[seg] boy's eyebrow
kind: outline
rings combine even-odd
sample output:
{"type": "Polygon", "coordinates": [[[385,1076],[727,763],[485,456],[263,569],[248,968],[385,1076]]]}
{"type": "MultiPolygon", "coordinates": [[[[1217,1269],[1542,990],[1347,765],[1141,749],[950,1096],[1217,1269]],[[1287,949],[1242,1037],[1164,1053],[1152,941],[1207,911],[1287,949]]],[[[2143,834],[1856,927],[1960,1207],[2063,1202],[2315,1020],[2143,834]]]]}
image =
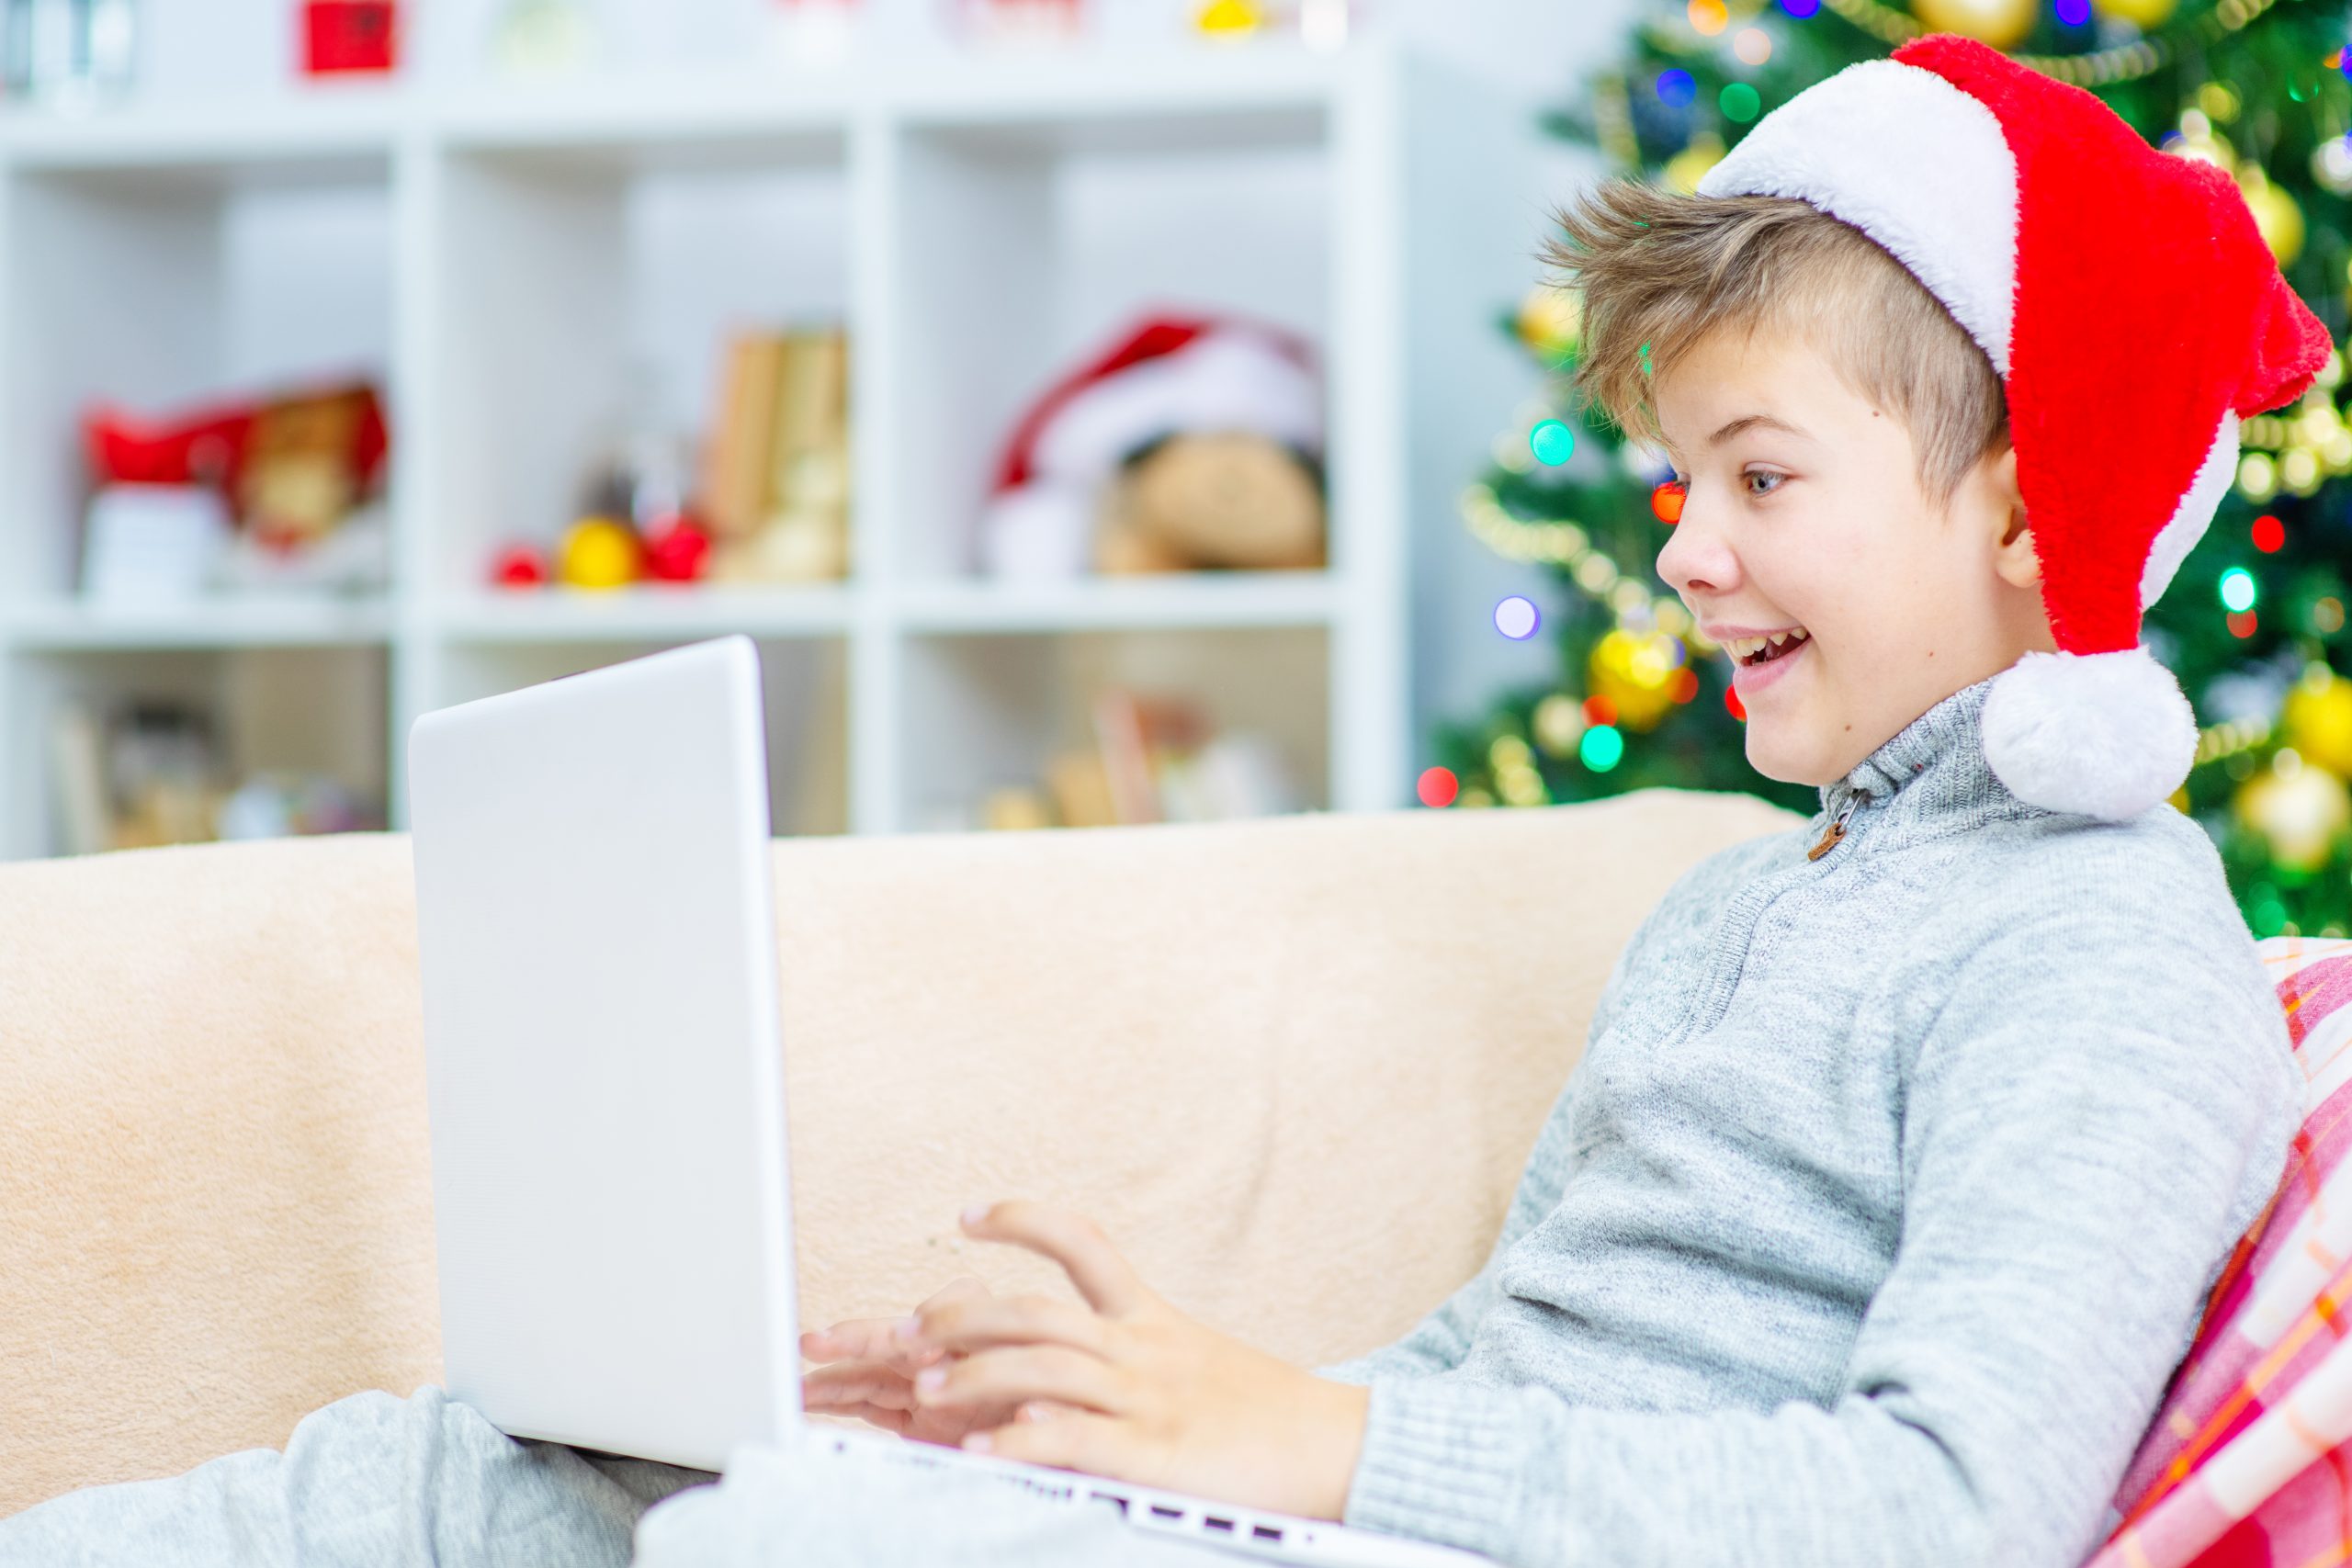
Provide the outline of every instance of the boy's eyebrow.
{"type": "MultiPolygon", "coordinates": [[[[1707,439],[1707,446],[1712,449],[1751,427],[1774,429],[1804,440],[1814,439],[1808,432],[1794,424],[1769,414],[1759,412],[1736,417],[1718,429],[1707,439]]],[[[1674,451],[1671,442],[1666,442],[1669,454],[1674,451]]]]}

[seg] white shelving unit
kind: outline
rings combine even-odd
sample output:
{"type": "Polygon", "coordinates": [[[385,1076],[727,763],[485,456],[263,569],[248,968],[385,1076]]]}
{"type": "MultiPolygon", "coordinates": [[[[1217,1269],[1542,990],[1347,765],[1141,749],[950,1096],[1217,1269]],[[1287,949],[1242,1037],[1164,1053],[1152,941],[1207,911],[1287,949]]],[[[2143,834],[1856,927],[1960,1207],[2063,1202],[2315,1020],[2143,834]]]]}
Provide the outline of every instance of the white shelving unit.
{"type": "Polygon", "coordinates": [[[1219,725],[1272,738],[1314,808],[1383,809],[1412,799],[1408,511],[1461,476],[1416,471],[1415,423],[1444,389],[1438,360],[1489,306],[1447,276],[1446,237],[1416,221],[1455,202],[1511,113],[1480,85],[1374,34],[1329,56],[1271,43],[1114,61],[1081,57],[891,67],[790,84],[745,73],[535,89],[398,86],[61,121],[0,116],[0,858],[53,853],[47,720],[61,694],[206,695],[220,705],[239,767],[317,766],[384,801],[400,827],[407,726],[428,709],[729,630],[759,639],[767,679],[778,833],[955,829],[989,786],[1038,781],[1053,748],[1082,739],[1091,682],[1114,678],[1195,692],[1219,725]],[[974,574],[970,539],[990,467],[1019,411],[1067,364],[1151,306],[1238,310],[1303,331],[1322,347],[1329,417],[1329,570],[1011,584],[974,574]],[[327,603],[252,595],[149,615],[101,611],[76,599],[77,415],[93,398],[153,412],[223,389],[349,365],[379,372],[391,399],[393,582],[381,597],[327,603]],[[705,426],[728,326],[805,315],[843,318],[852,331],[855,506],[851,578],[810,588],[502,592],[484,586],[493,544],[560,530],[584,466],[643,369],[683,429],[705,426]]]}

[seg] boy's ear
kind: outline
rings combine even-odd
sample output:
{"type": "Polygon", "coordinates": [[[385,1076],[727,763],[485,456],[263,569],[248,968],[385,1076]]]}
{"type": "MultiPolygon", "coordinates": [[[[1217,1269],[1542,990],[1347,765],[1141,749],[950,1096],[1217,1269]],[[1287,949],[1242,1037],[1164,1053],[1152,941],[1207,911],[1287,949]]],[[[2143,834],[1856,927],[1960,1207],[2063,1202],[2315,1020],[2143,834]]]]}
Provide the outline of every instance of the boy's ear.
{"type": "Polygon", "coordinates": [[[1992,459],[1988,477],[1990,492],[1996,501],[1999,531],[1995,538],[1994,562],[1996,572],[2013,586],[2023,588],[2037,585],[2041,580],[2041,565],[2016,479],[2016,451],[2011,445],[1992,459]]]}

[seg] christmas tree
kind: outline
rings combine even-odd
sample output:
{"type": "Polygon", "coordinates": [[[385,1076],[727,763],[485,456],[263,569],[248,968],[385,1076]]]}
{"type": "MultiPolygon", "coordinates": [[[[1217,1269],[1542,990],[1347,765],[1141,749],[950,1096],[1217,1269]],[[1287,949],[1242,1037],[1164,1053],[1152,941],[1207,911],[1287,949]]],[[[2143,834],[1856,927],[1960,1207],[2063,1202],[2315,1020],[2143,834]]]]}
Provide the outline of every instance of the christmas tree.
{"type": "MultiPolygon", "coordinates": [[[[2287,278],[2341,344],[2352,283],[2352,71],[2343,7],[2265,0],[1913,0],[1908,8],[1878,0],[1691,0],[1652,14],[1549,129],[1597,147],[1617,171],[1686,191],[1762,116],[1824,76],[1928,32],[1965,33],[2099,96],[2153,145],[2232,172],[2287,278]]],[[[1577,801],[1653,785],[1747,791],[1804,812],[1818,809],[1818,790],[1764,778],[1747,761],[1728,665],[1653,570],[1677,504],[1668,464],[1569,397],[1580,327],[1574,293],[1541,284],[1498,321],[1547,371],[1547,390],[1498,436],[1491,468],[1463,493],[1463,523],[1505,557],[1543,563],[1561,580],[1561,608],[1544,622],[1526,600],[1506,600],[1495,614],[1500,635],[1550,637],[1563,654],[1559,678],[1540,688],[1508,691],[1484,717],[1440,726],[1421,798],[1472,807],[1577,801]]],[[[2252,932],[2343,937],[2352,925],[2352,685],[2343,673],[2352,541],[2352,435],[2342,412],[2342,349],[2300,402],[2244,422],[2237,482],[2143,625],[2143,641],[2178,677],[2201,727],[2195,767],[2172,801],[2212,836],[2252,932]]]]}

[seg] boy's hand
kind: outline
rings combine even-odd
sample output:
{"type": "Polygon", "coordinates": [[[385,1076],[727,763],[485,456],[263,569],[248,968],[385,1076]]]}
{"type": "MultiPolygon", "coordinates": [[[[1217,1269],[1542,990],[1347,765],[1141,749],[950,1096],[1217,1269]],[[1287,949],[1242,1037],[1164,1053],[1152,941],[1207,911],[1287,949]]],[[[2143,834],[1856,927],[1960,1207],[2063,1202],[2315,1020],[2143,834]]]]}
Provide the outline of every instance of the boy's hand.
{"type": "MultiPolygon", "coordinates": [[[[923,1368],[947,1359],[947,1350],[914,1345],[901,1331],[913,1318],[876,1318],[847,1321],[800,1336],[800,1349],[807,1359],[830,1363],[803,1373],[803,1405],[809,1412],[853,1416],[916,1440],[954,1447],[970,1431],[1007,1421],[1013,1414],[1011,1404],[931,1408],[918,1405],[910,1380],[923,1368]]],[[[954,1281],[923,1303],[918,1313],[954,1304],[990,1299],[987,1287],[976,1278],[954,1281]]]]}
{"type": "Polygon", "coordinates": [[[1368,1390],[1321,1379],[1189,1319],[1150,1291],[1090,1220],[1057,1207],[1016,1200],[966,1212],[965,1229],[975,1237],[1026,1247],[1061,1264],[1088,1304],[1085,1308],[1050,1297],[998,1298],[984,1292],[942,1292],[918,1310],[916,1348],[945,1354],[915,1372],[914,1395],[920,1416],[967,1416],[967,1449],[1312,1517],[1340,1518],[1362,1443],[1368,1390]],[[990,1416],[1010,1406],[1019,1413],[1010,1424],[990,1416]]]}

